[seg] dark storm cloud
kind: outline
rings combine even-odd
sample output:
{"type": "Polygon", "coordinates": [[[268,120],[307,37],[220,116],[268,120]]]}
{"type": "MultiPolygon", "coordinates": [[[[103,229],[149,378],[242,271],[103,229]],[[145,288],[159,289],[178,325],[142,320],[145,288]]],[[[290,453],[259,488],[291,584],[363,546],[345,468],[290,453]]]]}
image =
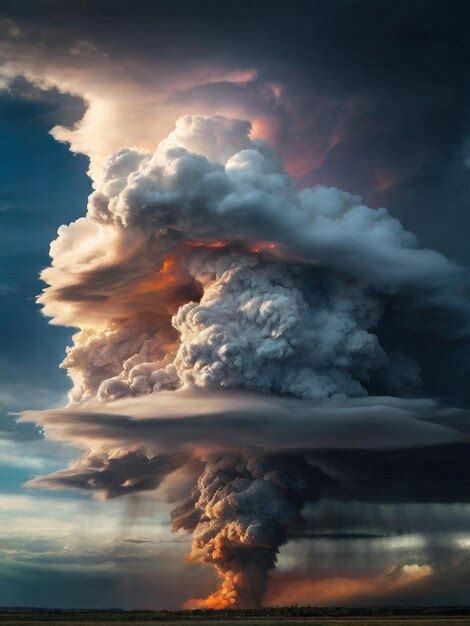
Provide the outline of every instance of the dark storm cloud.
{"type": "MultiPolygon", "coordinates": [[[[333,540],[346,538],[357,539],[378,539],[396,536],[423,534],[429,536],[438,535],[442,538],[454,533],[466,533],[470,523],[470,503],[428,502],[407,502],[401,503],[376,501],[372,499],[367,503],[363,500],[337,500],[330,498],[325,499],[313,506],[308,506],[304,513],[306,523],[302,533],[297,534],[298,539],[315,535],[333,540]]],[[[439,458],[439,451],[437,447],[436,452],[439,458]]]]}
{"type": "MultiPolygon", "coordinates": [[[[357,197],[332,187],[298,189],[269,144],[251,137],[249,121],[221,116],[184,116],[178,120],[175,128],[154,152],[122,148],[108,159],[101,175],[98,170],[86,217],[60,229],[51,247],[51,266],[41,274],[48,286],[39,300],[54,322],[80,328],[63,364],[75,382],[69,407],[23,415],[45,428],[45,435],[88,450],[68,468],[29,481],[28,487],[91,489],[104,498],[151,490],[173,502],[173,529],[193,532],[191,559],[212,565],[221,579],[216,591],[203,600],[188,600],[190,606],[222,607],[260,605],[279,551],[293,533],[298,538],[302,533],[304,505],[323,498],[372,502],[463,501],[467,479],[460,460],[467,453],[464,412],[456,424],[440,425],[440,406],[431,400],[368,396],[368,372],[400,392],[420,384],[419,363],[392,348],[388,358],[375,334],[366,331],[379,325],[384,309],[392,306],[397,317],[422,312],[411,330],[432,331],[449,341],[469,337],[466,271],[435,251],[418,248],[415,237],[384,209],[370,209],[357,197]],[[454,460],[447,475],[423,474],[422,467],[440,456],[454,460]],[[190,303],[184,287],[193,281],[201,286],[190,303]],[[228,389],[258,391],[257,397],[233,393],[228,389]],[[170,317],[178,338],[166,337],[170,317]],[[176,302],[165,290],[181,292],[183,302],[176,302]],[[435,322],[428,327],[424,311],[431,311],[435,322]],[[441,446],[453,448],[447,457],[441,446]]],[[[411,576],[428,574],[419,567],[411,576]]]]}
{"type": "MultiPolygon", "coordinates": [[[[111,138],[114,152],[129,135],[128,145],[140,146],[142,127],[147,141],[156,143],[173,113],[193,106],[198,114],[229,113],[231,107],[254,122],[253,129],[280,149],[289,170],[303,184],[326,183],[364,195],[369,206],[386,205],[429,246],[440,248],[463,264],[469,261],[466,245],[468,184],[468,23],[464,4],[397,3],[364,1],[276,3],[185,3],[173,6],[115,2],[4,2],[6,42],[1,51],[9,80],[18,73],[28,79],[19,90],[17,79],[8,87],[34,99],[51,87],[76,96],[57,117],[53,136],[92,158],[91,171],[96,181],[111,138]],[[75,98],[86,101],[85,123],[70,127],[83,113],[75,98]],[[162,129],[147,125],[150,118],[162,115],[162,129]],[[156,115],[156,100],[163,106],[156,115]]],[[[184,510],[185,527],[208,532],[201,510],[210,517],[210,540],[219,541],[225,531],[216,519],[224,519],[252,549],[269,542],[270,553],[262,568],[261,593],[284,533],[271,541],[268,530],[285,524],[284,498],[295,500],[298,512],[307,499],[335,502],[323,521],[327,531],[334,527],[334,506],[348,505],[334,542],[375,541],[370,532],[396,534],[402,528],[433,534],[441,518],[426,523],[424,508],[410,515],[406,524],[387,513],[374,522],[376,504],[395,507],[401,516],[408,506],[449,506],[468,501],[468,416],[464,411],[443,410],[428,402],[371,399],[340,406],[311,409],[304,404],[267,400],[237,409],[238,398],[231,399],[231,411],[218,406],[183,412],[163,395],[165,409],[155,401],[112,405],[114,410],[92,407],[46,411],[33,416],[51,436],[90,448],[90,452],[69,468],[34,481],[31,486],[91,488],[109,497],[144,490],[161,490],[182,500],[197,475],[187,456],[203,456],[206,468],[184,510]],[[283,451],[281,466],[298,468],[288,477],[316,476],[314,495],[280,480],[272,451],[283,451]],[[261,513],[253,524],[246,511],[261,496],[280,509],[261,513]],[[235,454],[226,465],[206,456],[216,450],[235,454]],[[270,451],[250,458],[246,446],[270,451]],[[357,506],[362,507],[362,528],[357,529],[357,506]],[[223,486],[211,493],[213,482],[223,486]],[[213,496],[214,507],[204,499],[213,496]]],[[[426,390],[431,395],[462,396],[467,393],[468,345],[463,345],[467,319],[466,294],[463,286],[454,300],[454,266],[440,274],[436,291],[426,289],[433,257],[426,256],[409,289],[386,308],[379,332],[385,346],[394,350],[391,366],[382,380],[371,380],[368,390],[379,393],[386,377],[400,394],[416,388],[421,375],[416,362],[401,353],[418,355],[426,390]],[[430,336],[437,326],[446,340],[430,336]],[[400,324],[405,308],[409,330],[400,324]],[[426,301],[426,318],[416,302],[426,301]]],[[[449,597],[457,598],[468,569],[449,547],[430,542],[414,554],[361,593],[366,598],[386,597],[412,598],[417,593],[429,597],[446,578],[453,582],[449,597]]],[[[387,258],[381,245],[374,254],[353,245],[332,250],[336,269],[377,277],[411,276],[413,262],[387,258]]],[[[88,310],[103,302],[103,296],[61,289],[64,302],[78,294],[88,310]]],[[[321,529],[306,518],[304,527],[291,530],[296,541],[321,535],[321,529]]],[[[127,334],[113,333],[116,346],[125,353],[127,334]]],[[[463,513],[448,529],[459,532],[466,526],[463,513]]],[[[95,277],[105,284],[115,267],[95,277]]],[[[244,228],[237,214],[229,230],[244,228]]],[[[284,238],[292,223],[276,226],[284,238]]],[[[105,351],[98,340],[98,369],[105,351]]],[[[259,236],[267,224],[259,220],[259,236]]],[[[299,241],[293,238],[291,253],[299,241]]]]}
{"type": "Polygon", "coordinates": [[[32,485],[44,487],[59,487],[67,489],[78,489],[91,490],[105,493],[107,497],[115,497],[136,492],[157,489],[164,478],[174,471],[184,463],[184,457],[179,457],[172,458],[166,455],[149,456],[143,453],[135,452],[129,452],[114,456],[103,454],[91,454],[81,461],[79,461],[70,469],[61,471],[54,475],[31,482],[32,485]]]}
{"type": "MultiPolygon", "coordinates": [[[[172,59],[172,63],[189,59],[214,60],[237,67],[256,67],[260,81],[282,82],[289,93],[291,113],[279,115],[283,131],[289,130],[289,141],[303,141],[326,153],[318,166],[303,173],[314,182],[331,182],[359,193],[375,193],[377,202],[383,202],[382,194],[393,203],[394,193],[408,189],[406,214],[417,211],[425,222],[430,206],[412,207],[411,189],[415,190],[414,202],[421,203],[416,194],[429,185],[442,194],[443,187],[453,194],[446,200],[462,209],[467,190],[448,187],[458,170],[464,168],[463,150],[468,128],[468,93],[466,71],[469,50],[467,6],[462,2],[453,2],[451,11],[441,2],[415,1],[404,3],[343,0],[334,2],[298,2],[291,8],[280,2],[240,2],[221,5],[215,2],[181,3],[176,7],[140,1],[131,7],[123,2],[102,2],[90,4],[79,2],[3,2],[3,14],[24,24],[25,32],[41,25],[55,34],[48,44],[52,49],[84,38],[110,55],[138,60],[172,59]],[[301,127],[297,127],[292,115],[302,117],[301,127]]],[[[203,90],[214,103],[221,94],[236,101],[248,89],[222,83],[194,89],[174,97],[197,99],[203,90]]]]}
{"type": "Polygon", "coordinates": [[[61,94],[55,89],[46,90],[36,87],[24,79],[19,77],[11,81],[6,92],[2,94],[0,101],[0,117],[3,121],[15,124],[33,124],[37,123],[52,126],[58,123],[67,126],[71,126],[83,116],[86,107],[82,99],[65,94],[61,94]]]}

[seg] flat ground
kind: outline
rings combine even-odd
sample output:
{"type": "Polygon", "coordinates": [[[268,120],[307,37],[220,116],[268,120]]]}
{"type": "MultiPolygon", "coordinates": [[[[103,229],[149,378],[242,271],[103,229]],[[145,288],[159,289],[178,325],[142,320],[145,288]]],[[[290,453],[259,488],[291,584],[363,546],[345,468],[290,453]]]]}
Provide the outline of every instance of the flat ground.
{"type": "Polygon", "coordinates": [[[217,626],[263,626],[284,626],[415,626],[470,626],[470,616],[454,616],[450,617],[442,616],[436,617],[432,616],[388,617],[369,617],[320,618],[314,617],[307,619],[280,619],[276,618],[259,620],[253,619],[221,620],[195,620],[173,621],[124,619],[114,620],[88,620],[66,619],[54,620],[47,616],[30,618],[23,616],[17,618],[10,616],[0,616],[0,626],[42,626],[46,623],[50,626],[129,626],[129,624],[144,624],[148,626],[191,626],[217,626]]]}

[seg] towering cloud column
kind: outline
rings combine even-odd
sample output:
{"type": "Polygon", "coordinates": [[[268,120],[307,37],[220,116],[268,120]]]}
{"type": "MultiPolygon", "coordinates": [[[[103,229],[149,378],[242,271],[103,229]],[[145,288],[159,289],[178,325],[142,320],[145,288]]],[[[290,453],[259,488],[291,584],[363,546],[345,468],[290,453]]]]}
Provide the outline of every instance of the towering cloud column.
{"type": "MultiPolygon", "coordinates": [[[[207,424],[193,427],[180,420],[181,435],[162,453],[152,427],[165,434],[166,422],[108,421],[102,415],[118,401],[132,400],[148,408],[164,392],[180,399],[189,389],[192,398],[210,390],[240,390],[304,400],[315,410],[334,402],[354,408],[355,398],[363,398],[372,392],[409,394],[420,386],[419,367],[413,355],[404,355],[400,329],[416,330],[413,321],[419,311],[420,326],[444,338],[469,336],[469,304],[465,298],[466,278],[462,270],[437,252],[418,248],[415,237],[384,209],[371,210],[356,196],[331,188],[298,189],[269,145],[251,139],[249,122],[218,117],[186,117],[179,120],[174,131],[151,153],[123,149],[109,159],[104,177],[91,196],[86,216],[61,229],[51,247],[52,265],[41,273],[47,286],[38,300],[54,323],[78,328],[63,364],[73,380],[64,436],[87,446],[91,452],[72,467],[41,484],[98,488],[111,495],[154,488],[192,460],[203,468],[191,495],[173,511],[174,528],[193,532],[192,559],[213,565],[222,579],[219,589],[201,604],[214,607],[258,605],[262,600],[268,574],[275,565],[278,549],[301,522],[304,503],[313,501],[335,481],[319,469],[305,450],[286,450],[272,454],[273,440],[251,444],[245,435],[247,421],[240,422],[235,444],[207,435],[207,424]],[[384,312],[393,331],[384,332],[384,312]]],[[[287,410],[280,421],[293,421],[287,410]]]]}
{"type": "Polygon", "coordinates": [[[274,568],[279,547],[286,541],[289,529],[302,527],[302,508],[306,501],[314,500],[320,488],[328,484],[328,478],[299,455],[228,455],[208,462],[191,497],[172,513],[174,529],[185,528],[193,533],[191,559],[213,565],[222,579],[216,592],[204,600],[193,600],[188,602],[188,607],[226,608],[236,606],[252,607],[260,605],[265,591],[268,573],[274,568]]]}

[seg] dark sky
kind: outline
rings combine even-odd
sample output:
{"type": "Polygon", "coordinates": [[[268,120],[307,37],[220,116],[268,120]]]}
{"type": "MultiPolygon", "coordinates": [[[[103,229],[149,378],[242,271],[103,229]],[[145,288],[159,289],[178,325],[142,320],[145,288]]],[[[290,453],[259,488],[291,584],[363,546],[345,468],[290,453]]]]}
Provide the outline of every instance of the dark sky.
{"type": "MultiPolygon", "coordinates": [[[[462,262],[469,262],[466,242],[468,191],[467,161],[468,143],[468,8],[465,2],[372,2],[364,1],[296,2],[291,5],[275,2],[206,2],[173,4],[105,2],[2,2],[3,14],[20,23],[38,54],[58,52],[80,39],[101,47],[113,62],[129,65],[132,60],[135,73],[154,62],[156,75],[163,60],[175,69],[186,63],[219,63],[231,69],[256,68],[256,84],[234,85],[227,81],[195,85],[186,96],[190,102],[200,97],[210,101],[260,99],[260,85],[269,81],[284,84],[292,106],[277,105],[278,134],[287,156],[307,145],[322,151],[320,162],[301,170],[305,182],[334,184],[363,195],[371,205],[385,204],[406,226],[418,233],[423,244],[436,247],[462,262]]],[[[172,97],[184,101],[185,93],[178,92],[172,97]]]]}
{"type": "MultiPolygon", "coordinates": [[[[71,452],[35,449],[41,435],[32,426],[16,426],[11,412],[54,405],[62,400],[70,382],[58,366],[73,330],[50,326],[34,301],[42,286],[37,274],[48,264],[48,247],[59,226],[83,215],[92,184],[86,173],[90,159],[97,164],[109,148],[115,150],[129,133],[132,142],[147,147],[158,142],[179,115],[188,112],[236,114],[258,120],[261,134],[274,143],[300,185],[328,184],[361,195],[370,207],[384,206],[418,236],[421,245],[439,250],[466,267],[470,266],[470,107],[470,39],[470,11],[466,2],[336,0],[280,2],[162,2],[3,0],[0,9],[0,376],[0,481],[1,497],[24,497],[20,485],[35,473],[59,468],[71,452]],[[11,458],[37,453],[37,464],[21,465],[11,458]],[[79,125],[86,111],[94,114],[81,132],[79,125]],[[66,128],[53,138],[48,132],[55,126],[66,128]],[[72,148],[56,140],[72,140],[72,148]]],[[[45,553],[56,550],[59,566],[69,567],[72,583],[63,605],[82,605],[84,595],[100,580],[109,596],[94,596],[90,604],[114,602],[114,591],[127,583],[121,572],[148,557],[148,553],[129,555],[120,543],[103,566],[94,562],[91,574],[84,552],[100,548],[78,545],[67,553],[66,538],[81,495],[61,500],[59,538],[40,535],[47,545],[31,544],[31,528],[17,535],[18,552],[29,551],[27,560],[13,559],[4,572],[0,604],[53,604],[58,571],[52,564],[47,586],[40,574],[45,553]]],[[[461,405],[468,403],[469,346],[438,341],[424,334],[415,346],[422,358],[427,394],[461,405]]],[[[400,548],[399,563],[445,553],[439,576],[460,579],[442,594],[442,602],[463,602],[462,577],[469,574],[433,531],[427,551],[419,541],[400,548]]],[[[18,518],[42,517],[41,529],[51,522],[42,508],[40,514],[25,500],[10,501],[14,511],[0,549],[7,549],[18,518]]],[[[348,545],[342,543],[335,554],[342,567],[349,560],[366,571],[363,557],[348,545]]],[[[379,533],[386,532],[391,513],[383,509],[377,513],[379,533]]],[[[105,529],[114,513],[101,510],[96,513],[105,529]]],[[[459,530],[470,520],[468,508],[460,512],[459,530]]],[[[382,550],[370,539],[364,539],[371,554],[382,550]]],[[[145,603],[144,594],[132,589],[136,602],[145,603]]],[[[149,590],[148,578],[144,567],[142,589],[149,590]]],[[[407,509],[408,520],[414,520],[416,512],[407,509]]],[[[182,600],[177,593],[170,601],[177,605],[182,600]]],[[[163,590],[157,601],[163,603],[167,591],[163,590]]],[[[120,542],[128,531],[117,530],[120,542]]]]}

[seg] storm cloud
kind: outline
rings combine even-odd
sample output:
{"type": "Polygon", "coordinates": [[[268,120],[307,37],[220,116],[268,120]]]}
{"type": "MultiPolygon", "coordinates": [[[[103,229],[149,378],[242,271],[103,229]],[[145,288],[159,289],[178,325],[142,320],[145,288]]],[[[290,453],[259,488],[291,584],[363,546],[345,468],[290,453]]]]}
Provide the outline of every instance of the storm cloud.
{"type": "MultiPolygon", "coordinates": [[[[465,232],[467,199],[468,97],[465,87],[466,22],[458,5],[452,12],[420,2],[378,7],[368,2],[301,3],[291,12],[281,4],[220,7],[209,1],[191,12],[191,33],[178,10],[169,9],[162,20],[157,7],[103,3],[93,12],[51,1],[35,7],[5,2],[0,47],[2,87],[9,90],[21,80],[33,90],[58,91],[82,103],[74,116],[51,129],[52,136],[88,158],[93,187],[86,215],[60,228],[50,250],[51,264],[40,275],[46,286],[38,301],[52,323],[77,329],[62,365],[73,381],[68,407],[24,414],[22,419],[41,425],[47,437],[77,446],[84,453],[70,467],[30,481],[32,487],[83,489],[107,498],[148,491],[172,503],[175,532],[192,532],[192,560],[212,565],[221,580],[216,592],[190,606],[226,606],[305,601],[311,594],[329,601],[314,572],[285,571],[282,557],[297,545],[335,531],[339,542],[375,532],[398,536],[404,526],[392,516],[373,526],[374,506],[395,507],[398,517],[408,506],[467,504],[468,414],[449,406],[467,394],[461,382],[468,373],[469,304],[465,232]],[[319,519],[322,506],[330,507],[330,520],[319,519]],[[345,518],[343,527],[335,527],[335,512],[345,518]],[[269,580],[279,558],[280,571],[269,580]],[[429,219],[447,214],[459,219],[429,219]]],[[[466,539],[452,536],[440,553],[434,542],[391,562],[387,571],[364,573],[364,580],[349,582],[352,597],[406,597],[407,590],[432,589],[446,576],[466,571],[450,547],[466,539]],[[448,570],[435,564],[444,553],[448,570]]],[[[430,535],[432,523],[417,515],[413,532],[430,535]]]]}
{"type": "Polygon", "coordinates": [[[389,333],[383,347],[381,322],[385,312],[409,332],[430,332],[443,341],[468,338],[469,319],[466,272],[437,251],[418,248],[416,238],[384,209],[370,209],[360,198],[332,187],[298,188],[269,143],[250,137],[250,122],[218,116],[185,116],[153,153],[124,149],[109,158],[89,202],[87,216],[61,228],[51,247],[51,266],[41,273],[47,285],[39,300],[54,323],[79,327],[63,364],[74,381],[69,408],[23,416],[44,426],[47,435],[88,449],[69,469],[30,481],[31,487],[92,489],[106,498],[159,488],[174,503],[173,528],[193,532],[191,559],[213,565],[222,582],[205,600],[191,600],[190,606],[222,607],[260,605],[281,546],[304,525],[303,508],[321,499],[381,499],[403,502],[442,496],[429,470],[424,481],[419,467],[429,453],[459,459],[445,490],[449,500],[464,498],[459,463],[469,443],[456,423],[440,424],[442,409],[434,401],[369,395],[376,389],[411,397],[421,387],[420,368],[415,354],[403,354],[389,333]],[[397,471],[389,451],[400,449],[403,471],[397,471]],[[265,395],[229,395],[229,389],[265,395]],[[176,492],[171,487],[173,473],[178,476],[176,492]],[[420,330],[412,321],[419,310],[420,330]],[[374,481],[364,480],[372,466],[374,481]]]}

